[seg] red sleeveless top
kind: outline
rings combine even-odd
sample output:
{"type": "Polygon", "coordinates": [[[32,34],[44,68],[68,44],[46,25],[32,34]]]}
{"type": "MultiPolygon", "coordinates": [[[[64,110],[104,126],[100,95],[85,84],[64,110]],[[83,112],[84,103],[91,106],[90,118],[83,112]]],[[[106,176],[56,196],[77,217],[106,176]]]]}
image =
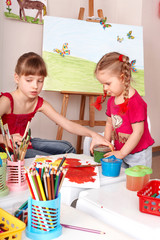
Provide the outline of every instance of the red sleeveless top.
{"type": "Polygon", "coordinates": [[[7,114],[4,114],[2,117],[3,124],[5,124],[7,123],[9,128],[10,134],[12,134],[19,133],[22,137],[24,133],[27,125],[28,121],[31,121],[38,109],[42,106],[43,102],[43,98],[42,98],[38,96],[38,101],[36,106],[33,112],[26,114],[14,114],[14,103],[12,95],[9,93],[1,93],[0,97],[3,96],[8,97],[10,101],[11,109],[11,113],[7,114]]]}

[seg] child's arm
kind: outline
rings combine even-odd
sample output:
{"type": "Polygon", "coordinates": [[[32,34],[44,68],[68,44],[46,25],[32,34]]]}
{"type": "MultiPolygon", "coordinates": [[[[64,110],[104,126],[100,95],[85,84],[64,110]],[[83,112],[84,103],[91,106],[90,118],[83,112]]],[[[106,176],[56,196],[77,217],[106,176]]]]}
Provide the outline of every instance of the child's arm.
{"type": "MultiPolygon", "coordinates": [[[[6,97],[2,96],[0,99],[0,116],[2,116],[7,113],[8,109],[10,109],[10,103],[8,99],[6,97]]],[[[0,135],[0,143],[3,144],[4,144],[3,137],[1,133],[0,135]]],[[[9,144],[9,141],[6,142],[9,144]]]]}
{"type": "Polygon", "coordinates": [[[111,142],[112,127],[112,121],[111,117],[107,117],[106,126],[105,127],[104,136],[107,141],[111,142]]]}
{"type": "Polygon", "coordinates": [[[97,144],[103,144],[108,146],[111,145],[109,141],[105,140],[104,137],[103,137],[91,130],[79,124],[73,122],[62,116],[62,115],[55,111],[55,110],[48,102],[44,101],[42,107],[38,110],[44,113],[48,118],[55,122],[59,125],[64,129],[71,133],[82,136],[87,136],[92,137],[91,150],[92,151],[93,146],[97,144]]]}
{"type": "Polygon", "coordinates": [[[132,124],[132,127],[133,131],[124,145],[121,150],[117,151],[113,151],[112,153],[108,153],[103,156],[107,156],[106,157],[113,155],[117,158],[122,159],[128,155],[137,145],[139,142],[143,134],[144,130],[144,122],[140,122],[132,124]]]}

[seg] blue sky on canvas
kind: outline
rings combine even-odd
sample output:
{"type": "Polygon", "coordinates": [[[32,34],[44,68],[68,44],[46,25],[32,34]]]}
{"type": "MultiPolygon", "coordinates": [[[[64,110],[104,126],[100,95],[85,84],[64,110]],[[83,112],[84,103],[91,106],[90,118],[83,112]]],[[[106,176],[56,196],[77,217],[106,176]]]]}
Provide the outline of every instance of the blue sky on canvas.
{"type": "Polygon", "coordinates": [[[127,25],[117,24],[112,24],[111,23],[112,27],[103,29],[102,24],[84,21],[68,18],[62,18],[45,16],[44,19],[43,45],[43,50],[48,51],[52,53],[54,48],[62,49],[63,44],[66,42],[68,43],[68,48],[71,52],[71,56],[73,56],[86,59],[97,63],[99,60],[105,53],[115,51],[128,55],[130,57],[130,61],[136,59],[136,66],[139,70],[144,68],[143,43],[143,28],[140,26],[127,25]],[[136,38],[132,39],[128,39],[127,33],[132,30],[132,35],[136,38]],[[121,43],[117,41],[117,36],[124,39],[121,43]]]}

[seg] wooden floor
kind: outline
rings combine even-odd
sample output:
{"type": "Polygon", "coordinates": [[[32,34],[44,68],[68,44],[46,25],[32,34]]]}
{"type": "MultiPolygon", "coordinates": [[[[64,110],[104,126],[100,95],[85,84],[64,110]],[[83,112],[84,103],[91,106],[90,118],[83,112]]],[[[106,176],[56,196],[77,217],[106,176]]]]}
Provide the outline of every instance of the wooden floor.
{"type": "Polygon", "coordinates": [[[151,176],[151,179],[160,179],[160,151],[155,151],[157,152],[153,152],[152,155],[153,156],[152,159],[152,168],[153,172],[151,176]]]}

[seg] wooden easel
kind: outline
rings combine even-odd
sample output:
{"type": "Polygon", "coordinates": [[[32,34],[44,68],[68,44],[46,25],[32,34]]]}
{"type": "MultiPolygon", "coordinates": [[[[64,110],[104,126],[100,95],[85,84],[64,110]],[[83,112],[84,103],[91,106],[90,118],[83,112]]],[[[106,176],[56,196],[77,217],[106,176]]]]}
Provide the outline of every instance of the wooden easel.
{"type": "MultiPolygon", "coordinates": [[[[61,115],[65,117],[66,117],[67,108],[69,99],[69,96],[73,94],[76,95],[81,95],[81,99],[79,116],[79,120],[72,120],[72,121],[82,125],[84,126],[88,126],[92,127],[97,126],[105,126],[106,122],[107,121],[95,121],[95,108],[93,105],[95,98],[95,96],[101,95],[99,94],[87,93],[61,92],[63,95],[63,99],[61,111],[61,115]],[[84,115],[86,103],[86,97],[89,97],[89,120],[84,120],[84,115]]],[[[78,136],[77,139],[76,151],[77,153],[81,153],[81,148],[82,136],[78,136]]],[[[58,128],[56,140],[61,140],[62,138],[63,133],[63,129],[60,125],[58,128]]]]}
{"type": "MultiPolygon", "coordinates": [[[[94,15],[94,0],[88,0],[88,5],[89,3],[88,8],[88,15],[89,17],[93,17],[94,15]]],[[[84,16],[85,8],[83,8],[81,7],[79,11],[79,15],[78,18],[79,20],[83,20],[84,18],[84,16]]],[[[97,11],[99,19],[100,18],[104,18],[103,11],[102,9],[98,9],[97,11]]],[[[87,18],[86,21],[94,22],[98,22],[101,20],[96,20],[87,18]]]]}
{"type": "MultiPolygon", "coordinates": [[[[95,96],[101,95],[103,95],[98,93],[96,94],[91,93],[65,92],[61,92],[63,95],[63,99],[61,111],[61,115],[65,117],[66,117],[67,108],[69,99],[69,96],[72,94],[77,95],[81,95],[81,99],[79,116],[79,120],[72,120],[72,121],[82,125],[84,126],[88,126],[92,127],[97,126],[105,126],[106,122],[107,121],[95,121],[95,109],[93,105],[93,104],[95,100],[95,96]],[[89,120],[84,120],[84,115],[86,103],[86,97],[89,97],[89,120]]],[[[92,17],[94,13],[94,0],[88,0],[89,2],[89,17],[92,17]]],[[[76,151],[78,154],[81,153],[81,148],[82,136],[78,136],[77,138],[77,142],[76,151]]],[[[59,126],[57,131],[57,135],[56,139],[61,141],[63,133],[63,128],[60,126],[59,126]]],[[[83,21],[84,15],[85,8],[80,8],[78,19],[83,21]]],[[[98,9],[100,10],[97,10],[99,19],[100,18],[103,18],[103,13],[102,9],[98,9]]],[[[99,22],[99,20],[96,20],[86,19],[86,21],[97,22],[99,22]]]]}

